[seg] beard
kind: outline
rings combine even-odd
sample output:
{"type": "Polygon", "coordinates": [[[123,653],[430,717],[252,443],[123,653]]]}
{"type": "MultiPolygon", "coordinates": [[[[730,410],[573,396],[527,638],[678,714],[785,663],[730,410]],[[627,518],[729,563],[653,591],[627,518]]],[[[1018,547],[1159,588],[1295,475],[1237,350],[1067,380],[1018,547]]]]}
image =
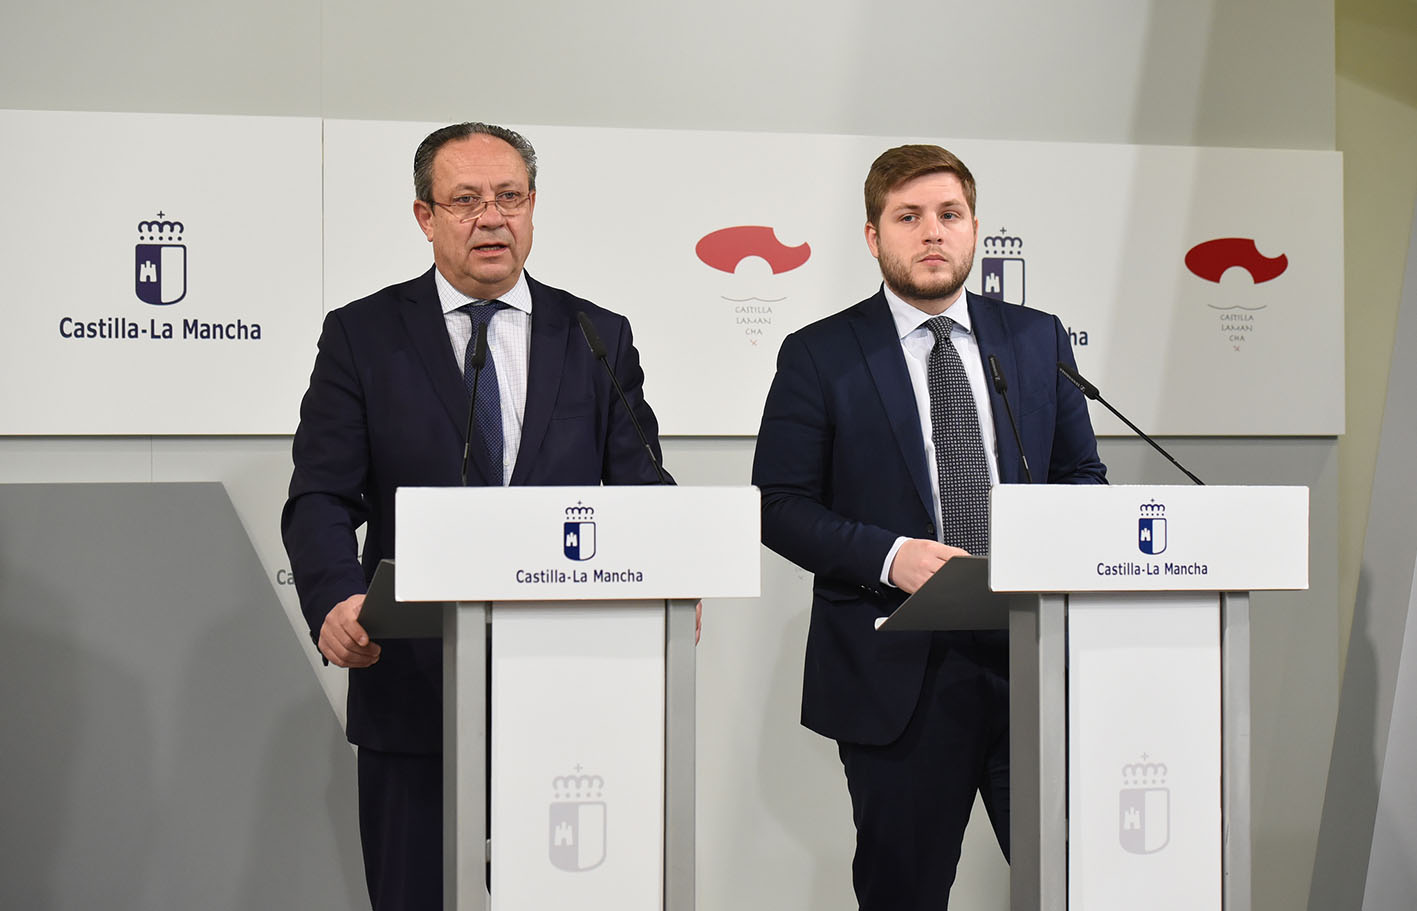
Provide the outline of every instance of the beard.
{"type": "Polygon", "coordinates": [[[951,298],[962,288],[972,269],[974,250],[970,250],[966,258],[944,273],[931,276],[924,282],[918,282],[911,276],[910,263],[897,256],[881,251],[878,262],[884,281],[903,300],[936,301],[951,298]]]}

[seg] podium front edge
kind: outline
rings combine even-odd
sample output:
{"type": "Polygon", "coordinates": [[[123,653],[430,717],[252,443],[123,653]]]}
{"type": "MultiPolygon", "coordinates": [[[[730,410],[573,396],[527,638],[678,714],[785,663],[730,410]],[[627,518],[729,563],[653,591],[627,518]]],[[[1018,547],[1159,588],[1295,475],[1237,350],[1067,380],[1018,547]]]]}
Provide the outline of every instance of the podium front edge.
{"type": "Polygon", "coordinates": [[[674,599],[666,602],[665,683],[664,882],[664,909],[692,909],[695,905],[695,841],[696,681],[695,600],[674,599]]]}
{"type": "Polygon", "coordinates": [[[448,911],[487,911],[490,905],[486,884],[488,862],[487,799],[488,718],[487,714],[490,602],[458,602],[445,611],[443,643],[443,844],[444,908],[448,911]]]}
{"type": "Polygon", "coordinates": [[[1250,911],[1252,903],[1251,784],[1251,649],[1250,596],[1249,592],[1221,592],[1220,596],[1222,704],[1222,817],[1223,821],[1222,898],[1225,911],[1250,911]]]}
{"type": "Polygon", "coordinates": [[[1065,596],[1061,594],[1016,594],[1010,599],[1009,616],[1010,789],[1010,908],[1014,911],[1065,911],[1067,904],[1067,733],[1065,643],[1065,596]]]}

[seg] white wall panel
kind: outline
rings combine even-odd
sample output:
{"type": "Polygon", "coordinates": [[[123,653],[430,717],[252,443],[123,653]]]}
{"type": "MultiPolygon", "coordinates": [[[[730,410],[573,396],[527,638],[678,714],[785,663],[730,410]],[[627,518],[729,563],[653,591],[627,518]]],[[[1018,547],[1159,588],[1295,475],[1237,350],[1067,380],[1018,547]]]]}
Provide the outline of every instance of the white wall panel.
{"type": "Polygon", "coordinates": [[[263,434],[292,432],[319,319],[320,131],[317,119],[22,111],[0,111],[0,184],[8,204],[0,210],[0,236],[10,301],[0,342],[0,425],[10,434],[263,434]]]}
{"type": "MultiPolygon", "coordinates": [[[[1326,435],[1343,430],[1342,361],[1332,344],[1342,322],[1341,158],[1335,153],[936,139],[964,158],[979,183],[980,238],[970,288],[1056,313],[1070,332],[1080,368],[1116,406],[1151,433],[1174,435],[1326,435]]],[[[631,317],[648,378],[646,387],[665,435],[754,435],[783,337],[874,292],[881,280],[863,239],[862,182],[872,160],[885,149],[920,137],[883,137],[524,126],[540,161],[531,274],[631,317]]],[[[438,124],[326,121],[326,308],[425,270],[432,257],[412,218],[407,160],[420,137],[438,124]]],[[[1094,412],[1101,433],[1129,432],[1099,407],[1094,412]]]]}

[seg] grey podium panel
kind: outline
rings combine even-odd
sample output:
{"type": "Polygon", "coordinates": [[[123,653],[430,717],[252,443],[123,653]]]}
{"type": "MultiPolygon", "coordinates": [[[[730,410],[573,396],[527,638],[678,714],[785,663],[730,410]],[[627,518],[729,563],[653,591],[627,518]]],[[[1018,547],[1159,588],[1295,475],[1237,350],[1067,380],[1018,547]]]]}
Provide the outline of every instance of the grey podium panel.
{"type": "Polygon", "coordinates": [[[270,584],[220,483],[176,484],[0,485],[0,809],[0,907],[20,909],[139,909],[366,908],[354,807],[354,757],[270,584]]]}

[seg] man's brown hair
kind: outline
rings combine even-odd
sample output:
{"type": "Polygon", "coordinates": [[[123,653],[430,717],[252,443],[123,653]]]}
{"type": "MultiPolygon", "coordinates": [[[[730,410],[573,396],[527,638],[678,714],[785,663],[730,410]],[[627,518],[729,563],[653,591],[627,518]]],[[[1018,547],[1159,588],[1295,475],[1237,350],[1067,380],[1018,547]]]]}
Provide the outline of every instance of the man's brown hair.
{"type": "Polygon", "coordinates": [[[892,148],[881,154],[872,164],[866,179],[864,189],[866,211],[868,222],[878,226],[886,197],[890,191],[918,177],[937,172],[953,173],[961,182],[971,216],[975,214],[976,187],[973,175],[961,160],[951,152],[937,145],[915,144],[892,148]]]}

